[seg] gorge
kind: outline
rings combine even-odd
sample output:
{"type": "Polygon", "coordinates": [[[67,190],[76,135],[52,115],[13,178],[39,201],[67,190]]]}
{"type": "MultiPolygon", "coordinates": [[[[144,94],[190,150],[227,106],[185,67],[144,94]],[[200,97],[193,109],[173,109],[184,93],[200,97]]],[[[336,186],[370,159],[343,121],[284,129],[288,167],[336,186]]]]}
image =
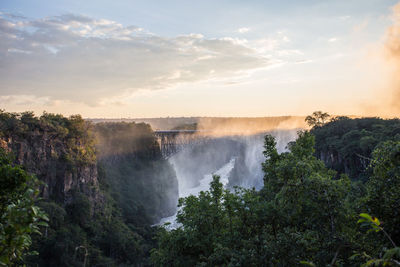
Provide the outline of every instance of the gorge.
{"type": "MultiPolygon", "coordinates": [[[[233,189],[234,186],[240,186],[246,188],[252,188],[261,189],[263,182],[263,174],[261,165],[265,158],[262,153],[263,149],[264,135],[269,134],[275,135],[278,145],[278,151],[281,153],[287,150],[287,144],[296,139],[298,129],[290,130],[278,130],[267,132],[248,135],[216,136],[207,136],[207,132],[201,132],[196,134],[195,132],[184,132],[179,135],[176,131],[170,132],[164,131],[162,143],[160,142],[161,152],[166,147],[165,144],[168,143],[168,151],[177,151],[173,154],[169,154],[168,159],[175,171],[178,180],[179,198],[186,197],[192,194],[196,195],[201,191],[207,191],[213,174],[220,175],[225,187],[233,189]],[[173,148],[174,145],[180,148],[173,148]]],[[[161,219],[160,224],[166,222],[170,222],[174,224],[171,220],[174,216],[161,219]]]]}
{"type": "MultiPolygon", "coordinates": [[[[216,188],[214,174],[220,176],[219,181],[226,198],[239,199],[243,197],[258,198],[256,205],[265,205],[259,197],[266,193],[266,177],[282,170],[283,178],[292,176],[282,167],[266,172],[271,154],[267,137],[274,139],[276,152],[290,166],[289,170],[294,172],[293,177],[297,177],[297,170],[309,172],[307,162],[313,162],[310,168],[318,167],[319,175],[330,175],[325,182],[341,184],[340,190],[344,190],[346,174],[351,178],[352,189],[345,201],[350,201],[362,194],[365,181],[373,175],[364,160],[372,157],[375,148],[387,141],[400,140],[400,124],[398,119],[384,120],[377,118],[352,119],[345,117],[334,118],[329,122],[305,132],[295,122],[292,129],[275,118],[265,118],[275,123],[261,132],[259,126],[243,128],[240,135],[238,131],[244,124],[224,123],[199,130],[192,128],[200,126],[194,124],[154,131],[151,125],[141,122],[91,122],[83,119],[78,115],[67,118],[60,115],[45,113],[38,118],[32,112],[10,113],[2,111],[0,115],[0,148],[13,156],[14,164],[21,165],[29,173],[37,176],[40,181],[40,198],[35,203],[49,216],[49,225],[41,229],[42,235],[33,235],[32,246],[39,254],[25,257],[29,266],[82,266],[84,261],[92,266],[148,266],[163,260],[157,256],[165,250],[165,260],[173,247],[162,245],[163,224],[171,236],[184,230],[176,219],[177,212],[186,214],[185,205],[177,208],[179,197],[185,201],[196,201],[207,196],[216,188]],[[314,148],[301,148],[312,145],[307,138],[312,135],[315,140],[315,154],[327,166],[337,171],[327,170],[314,156],[314,148]],[[302,159],[289,158],[295,153],[309,155],[302,159]]],[[[382,214],[395,238],[399,235],[392,226],[390,218],[382,214]]],[[[252,213],[243,219],[236,218],[239,228],[244,227],[248,216],[256,216],[252,213]]],[[[269,208],[263,206],[262,213],[269,212],[269,208]]],[[[234,205],[243,205],[244,199],[234,205]]],[[[295,194],[308,192],[309,188],[295,194]]],[[[322,205],[326,200],[317,200],[322,205]]],[[[293,189],[289,186],[285,194],[293,189]]],[[[248,120],[246,124],[250,126],[252,121],[248,120]]],[[[310,195],[301,200],[307,201],[310,195]]],[[[250,211],[254,208],[246,207],[250,211]]]]}

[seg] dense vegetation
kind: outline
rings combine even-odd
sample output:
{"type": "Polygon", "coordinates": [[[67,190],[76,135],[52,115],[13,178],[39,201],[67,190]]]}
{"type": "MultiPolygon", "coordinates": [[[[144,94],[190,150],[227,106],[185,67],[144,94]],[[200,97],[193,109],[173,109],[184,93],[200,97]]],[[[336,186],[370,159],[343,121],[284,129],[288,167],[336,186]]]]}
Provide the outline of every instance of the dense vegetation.
{"type": "Polygon", "coordinates": [[[358,266],[366,262],[370,265],[399,266],[400,248],[396,246],[400,241],[399,233],[400,187],[400,142],[396,141],[381,142],[375,149],[370,162],[371,174],[365,184],[353,182],[344,174],[338,176],[336,171],[326,168],[323,162],[315,157],[315,137],[311,134],[319,128],[324,128],[323,124],[317,124],[311,132],[300,132],[297,141],[289,145],[289,152],[278,154],[274,137],[267,135],[265,139],[264,188],[259,191],[238,188],[233,192],[223,189],[218,177],[214,177],[210,191],[202,192],[198,197],[192,196],[180,200],[181,209],[178,214],[177,219],[181,226],[173,231],[160,230],[158,238],[158,247],[152,251],[152,262],[158,266],[295,266],[303,264],[317,266],[358,266]],[[358,221],[368,227],[359,228],[358,221]],[[362,212],[371,213],[374,218],[362,212]],[[359,220],[359,213],[364,216],[359,220]],[[382,220],[382,225],[376,217],[382,220]]]}
{"type": "Polygon", "coordinates": [[[160,149],[149,125],[142,123],[125,123],[99,123],[94,126],[94,130],[97,142],[99,167],[101,170],[99,177],[110,189],[111,195],[117,202],[122,211],[123,217],[127,223],[137,225],[148,225],[156,223],[163,217],[171,216],[175,213],[178,194],[178,185],[174,170],[167,160],[161,158],[160,149]]]}
{"type": "Polygon", "coordinates": [[[233,190],[225,189],[215,176],[209,190],[180,200],[177,219],[181,226],[173,231],[149,226],[163,216],[170,215],[175,210],[174,201],[165,196],[176,193],[176,180],[171,166],[162,158],[152,130],[147,124],[125,123],[102,123],[92,125],[78,116],[65,117],[46,113],[37,118],[30,111],[20,114],[0,112],[0,146],[15,156],[15,160],[0,150],[0,265],[19,265],[23,262],[31,266],[296,266],[304,264],[314,266],[359,266],[365,263],[370,266],[400,266],[400,126],[399,120],[384,120],[376,118],[352,119],[341,117],[328,121],[329,115],[320,112],[306,118],[313,127],[310,131],[299,132],[298,140],[288,145],[289,151],[281,154],[277,152],[275,139],[269,135],[265,136],[264,153],[266,159],[263,165],[264,187],[259,191],[237,187],[233,190]],[[30,174],[36,174],[40,181],[30,174]]]}
{"type": "Polygon", "coordinates": [[[317,125],[311,131],[316,140],[316,144],[315,148],[317,157],[323,160],[329,168],[335,169],[339,173],[347,173],[352,180],[361,180],[365,182],[371,174],[371,169],[367,168],[370,162],[372,153],[377,146],[385,141],[393,140],[400,141],[400,119],[395,119],[383,120],[379,118],[361,118],[351,119],[347,117],[337,117],[322,125],[317,125]]]}
{"type": "MultiPolygon", "coordinates": [[[[22,166],[16,165],[18,172],[8,171],[9,165],[2,160],[2,179],[1,198],[6,208],[16,201],[22,205],[33,205],[36,195],[40,192],[42,199],[36,199],[36,205],[42,209],[34,208],[35,211],[45,210],[49,218],[48,227],[41,226],[41,235],[33,233],[40,227],[33,223],[27,228],[17,220],[29,223],[29,218],[37,219],[30,213],[16,218],[7,213],[2,213],[2,221],[1,246],[2,260],[9,258],[9,251],[13,248],[10,243],[9,232],[17,226],[21,229],[14,233],[25,242],[15,257],[21,260],[29,245],[32,251],[37,251],[38,255],[26,255],[25,262],[31,266],[98,266],[147,265],[149,256],[149,250],[155,245],[153,240],[154,230],[150,225],[166,206],[166,188],[174,186],[174,173],[168,164],[162,160],[152,132],[148,125],[131,123],[101,124],[95,127],[78,116],[64,117],[60,115],[45,113],[37,118],[32,112],[10,113],[2,111],[0,115],[0,145],[16,156],[14,161],[22,166]],[[30,176],[15,176],[24,169],[38,176],[42,183],[37,184],[30,176]],[[25,194],[26,199],[19,197],[26,189],[31,195],[25,194]],[[159,175],[154,175],[154,170],[159,170],[159,175]],[[6,187],[8,180],[11,188],[6,187]]],[[[11,215],[16,216],[22,207],[17,206],[11,215]]],[[[172,215],[176,208],[174,203],[172,208],[167,215],[172,215]]]]}
{"type": "Polygon", "coordinates": [[[96,159],[94,151],[93,140],[90,134],[89,128],[89,124],[84,121],[80,115],[74,115],[67,118],[61,115],[48,113],[44,112],[40,117],[36,117],[33,112],[13,113],[5,112],[0,110],[0,136],[4,139],[17,139],[29,140],[40,137],[45,133],[47,138],[56,139],[59,141],[59,145],[65,147],[63,154],[58,156],[69,164],[71,168],[79,164],[82,165],[93,163],[96,159]]]}
{"type": "Polygon", "coordinates": [[[36,177],[30,175],[19,166],[13,164],[10,156],[5,153],[3,149],[0,149],[0,244],[0,266],[9,266],[21,264],[26,256],[34,254],[34,251],[29,252],[28,250],[32,242],[31,234],[40,234],[40,226],[46,227],[48,218],[44,212],[38,207],[34,203],[37,198],[38,192],[38,181],[36,177]]]}

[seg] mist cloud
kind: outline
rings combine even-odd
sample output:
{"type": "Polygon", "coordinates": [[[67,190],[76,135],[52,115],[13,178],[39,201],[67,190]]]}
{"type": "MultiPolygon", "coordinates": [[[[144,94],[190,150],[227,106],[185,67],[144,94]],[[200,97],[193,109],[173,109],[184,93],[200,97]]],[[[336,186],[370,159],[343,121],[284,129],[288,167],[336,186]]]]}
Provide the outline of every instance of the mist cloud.
{"type": "Polygon", "coordinates": [[[269,131],[280,130],[293,130],[306,128],[305,117],[301,116],[282,116],[278,117],[241,118],[217,118],[207,117],[199,118],[197,125],[198,134],[201,135],[217,137],[234,136],[250,136],[264,133],[269,131]]]}
{"type": "Polygon", "coordinates": [[[390,89],[389,94],[390,101],[389,105],[392,112],[399,114],[400,112],[400,55],[400,2],[393,7],[393,11],[392,16],[393,24],[388,28],[386,32],[385,51],[385,55],[388,62],[391,73],[391,78],[389,89],[390,89]]]}
{"type": "Polygon", "coordinates": [[[85,16],[70,14],[39,19],[28,19],[23,17],[0,13],[0,91],[2,96],[31,95],[37,97],[48,97],[54,100],[64,100],[96,105],[106,98],[129,94],[142,89],[154,90],[166,88],[184,82],[192,82],[215,78],[224,78],[251,70],[268,66],[270,61],[256,49],[246,46],[242,41],[232,38],[208,39],[199,34],[184,35],[170,38],[158,36],[136,26],[124,26],[116,22],[102,19],[98,20],[85,16]]]}

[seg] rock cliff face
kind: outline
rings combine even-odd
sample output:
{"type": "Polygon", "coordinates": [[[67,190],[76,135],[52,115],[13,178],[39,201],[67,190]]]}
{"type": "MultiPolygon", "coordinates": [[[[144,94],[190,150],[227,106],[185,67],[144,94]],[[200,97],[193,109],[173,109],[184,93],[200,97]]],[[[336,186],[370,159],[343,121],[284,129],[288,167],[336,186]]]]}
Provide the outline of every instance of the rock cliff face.
{"type": "Polygon", "coordinates": [[[37,176],[43,183],[41,190],[43,200],[37,203],[49,215],[50,221],[42,236],[35,236],[32,246],[40,255],[30,257],[28,266],[81,266],[83,258],[78,255],[76,249],[83,246],[87,249],[88,265],[93,266],[148,266],[148,256],[154,244],[153,237],[155,232],[149,225],[156,222],[158,218],[174,214],[176,208],[177,182],[173,168],[169,163],[161,158],[161,153],[150,126],[143,124],[104,124],[94,125],[77,116],[64,117],[60,115],[45,113],[38,118],[32,112],[10,113],[0,110],[0,147],[13,154],[15,163],[22,165],[27,171],[37,176]]]}
{"type": "Polygon", "coordinates": [[[23,139],[18,137],[2,138],[1,144],[3,148],[14,154],[16,163],[23,165],[27,171],[35,175],[46,184],[41,190],[42,197],[46,199],[51,199],[57,202],[66,204],[70,202],[73,189],[83,193],[93,200],[99,198],[99,191],[97,175],[97,168],[96,163],[92,163],[73,166],[68,160],[68,151],[62,141],[51,135],[45,132],[41,133],[37,131],[23,139]]]}
{"type": "Polygon", "coordinates": [[[87,199],[94,211],[102,209],[103,204],[111,205],[105,200],[110,193],[120,208],[127,222],[135,224],[147,224],[156,222],[159,218],[174,214],[178,195],[178,186],[174,169],[162,156],[152,129],[146,124],[124,123],[102,123],[94,125],[85,121],[78,115],[67,118],[60,115],[44,113],[40,118],[29,112],[17,114],[0,111],[0,146],[15,156],[15,162],[25,167],[27,171],[37,176],[43,183],[41,190],[41,195],[44,199],[54,201],[64,207],[71,205],[81,196],[87,199]]]}
{"type": "Polygon", "coordinates": [[[332,168],[341,172],[348,173],[347,165],[340,154],[337,151],[334,150],[330,151],[318,151],[317,156],[318,158],[324,162],[327,167],[332,168]]]}
{"type": "MultiPolygon", "coordinates": [[[[86,128],[86,124],[80,117],[74,125],[70,125],[63,127],[51,125],[46,121],[35,120],[33,126],[28,127],[20,120],[14,120],[16,126],[12,129],[1,129],[0,134],[0,146],[15,157],[15,162],[25,167],[28,172],[35,175],[44,183],[41,187],[41,197],[45,199],[49,199],[63,205],[69,204],[75,191],[85,194],[92,202],[97,203],[101,202],[102,197],[99,188],[97,170],[97,166],[94,154],[94,150],[93,139],[85,133],[84,136],[73,132],[78,126],[86,128]]],[[[4,127],[5,122],[9,122],[11,119],[1,121],[4,127]]],[[[70,122],[66,117],[64,122],[70,122]]]]}

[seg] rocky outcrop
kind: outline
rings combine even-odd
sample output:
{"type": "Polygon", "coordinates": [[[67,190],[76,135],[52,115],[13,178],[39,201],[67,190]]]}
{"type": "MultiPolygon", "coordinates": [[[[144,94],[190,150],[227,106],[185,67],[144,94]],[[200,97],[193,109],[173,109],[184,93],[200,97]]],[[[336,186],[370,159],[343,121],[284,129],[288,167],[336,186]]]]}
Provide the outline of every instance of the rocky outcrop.
{"type": "Polygon", "coordinates": [[[65,139],[56,134],[45,131],[36,130],[27,133],[23,136],[15,135],[4,136],[0,138],[0,146],[7,151],[12,153],[15,158],[15,162],[25,167],[28,172],[35,175],[44,183],[41,187],[41,198],[53,200],[61,204],[67,204],[72,201],[72,196],[75,190],[83,193],[93,202],[98,202],[101,198],[97,176],[97,166],[95,161],[86,163],[78,162],[70,155],[73,148],[78,149],[84,145],[81,140],[77,139],[71,143],[72,140],[68,140],[70,144],[67,144],[65,139]]]}

